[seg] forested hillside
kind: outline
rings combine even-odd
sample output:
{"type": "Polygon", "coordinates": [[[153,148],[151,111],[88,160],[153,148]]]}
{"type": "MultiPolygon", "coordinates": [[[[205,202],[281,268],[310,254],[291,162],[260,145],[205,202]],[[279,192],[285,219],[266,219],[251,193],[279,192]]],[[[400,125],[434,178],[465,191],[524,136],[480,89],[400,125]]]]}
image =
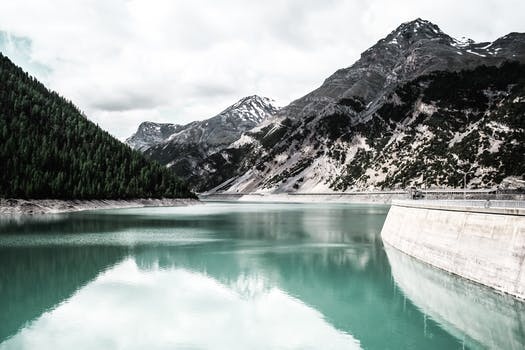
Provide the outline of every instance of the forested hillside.
{"type": "Polygon", "coordinates": [[[147,160],[139,153],[120,142],[91,122],[70,102],[49,89],[16,66],[6,56],[0,55],[0,197],[30,198],[93,199],[183,197],[193,197],[186,184],[158,163],[147,160]]]}

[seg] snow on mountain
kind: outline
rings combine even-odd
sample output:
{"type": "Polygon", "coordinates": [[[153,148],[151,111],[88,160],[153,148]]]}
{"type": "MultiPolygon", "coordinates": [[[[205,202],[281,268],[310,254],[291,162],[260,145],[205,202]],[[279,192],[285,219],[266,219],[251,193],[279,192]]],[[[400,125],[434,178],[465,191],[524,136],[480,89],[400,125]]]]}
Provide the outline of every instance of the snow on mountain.
{"type": "Polygon", "coordinates": [[[241,137],[242,133],[254,127],[276,113],[278,109],[274,101],[268,98],[254,95],[243,98],[213,117],[205,120],[193,122],[185,125],[161,124],[145,122],[140,125],[138,131],[126,141],[130,146],[143,152],[149,157],[171,168],[180,176],[187,179],[199,172],[201,160],[227,147],[241,137]]]}
{"type": "Polygon", "coordinates": [[[512,33],[491,43],[476,43],[468,39],[456,40],[428,21],[418,19],[401,25],[362,54],[360,59],[350,67],[338,70],[317,89],[278,111],[275,116],[248,131],[229,147],[212,154],[202,163],[200,177],[194,181],[198,190],[214,189],[229,192],[286,192],[291,191],[314,192],[401,188],[426,181],[427,185],[457,187],[462,178],[451,168],[471,172],[471,186],[496,186],[507,176],[523,176],[523,126],[516,121],[523,104],[512,104],[510,99],[522,101],[522,65],[501,65],[508,61],[525,62],[525,34],[512,33]],[[493,125],[513,125],[503,134],[493,125]],[[491,82],[484,79],[483,74],[493,77],[491,82]],[[511,110],[506,114],[500,114],[505,107],[511,110]],[[510,158],[520,158],[516,166],[510,158]]]}
{"type": "Polygon", "coordinates": [[[188,180],[197,191],[242,192],[315,192],[398,189],[413,185],[424,186],[457,187],[462,185],[462,172],[468,172],[468,186],[475,188],[501,186],[523,183],[525,171],[525,125],[525,33],[511,33],[492,42],[477,43],[465,38],[458,40],[444,33],[436,24],[420,19],[402,24],[362,54],[359,60],[349,67],[338,70],[326,79],[320,87],[280,109],[275,108],[270,100],[254,96],[243,99],[211,119],[192,123],[176,129],[168,136],[154,128],[143,133],[142,143],[134,142],[147,148],[145,154],[163,163],[188,180]]]}
{"type": "Polygon", "coordinates": [[[161,123],[156,123],[147,121],[140,124],[136,133],[135,133],[125,141],[129,146],[133,148],[143,152],[151,146],[162,142],[175,133],[180,130],[183,126],[175,124],[161,123]]]}

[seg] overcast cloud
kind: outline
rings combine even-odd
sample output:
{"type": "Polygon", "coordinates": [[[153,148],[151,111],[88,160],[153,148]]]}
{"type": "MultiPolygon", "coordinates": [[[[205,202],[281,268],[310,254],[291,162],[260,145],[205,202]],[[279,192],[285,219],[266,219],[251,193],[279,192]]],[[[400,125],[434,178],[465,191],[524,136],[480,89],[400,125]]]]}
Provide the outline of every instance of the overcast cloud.
{"type": "Polygon", "coordinates": [[[89,118],[114,135],[122,139],[133,133],[140,122],[145,120],[180,123],[210,117],[243,96],[257,94],[273,98],[282,106],[318,87],[334,70],[351,65],[361,53],[403,22],[420,17],[439,25],[443,31],[455,37],[467,36],[477,41],[491,41],[512,31],[525,32],[525,2],[521,0],[465,0],[418,1],[356,0],[266,0],[262,1],[234,0],[57,0],[43,1],[18,0],[0,2],[0,30],[6,33],[0,47],[10,58],[79,106],[89,118]]]}

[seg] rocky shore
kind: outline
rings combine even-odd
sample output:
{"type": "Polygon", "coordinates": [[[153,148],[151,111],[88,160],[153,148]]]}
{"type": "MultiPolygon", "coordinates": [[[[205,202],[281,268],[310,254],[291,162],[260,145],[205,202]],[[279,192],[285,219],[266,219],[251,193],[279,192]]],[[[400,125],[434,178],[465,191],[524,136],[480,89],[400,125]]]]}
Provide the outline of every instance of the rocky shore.
{"type": "Polygon", "coordinates": [[[75,211],[102,209],[128,208],[139,207],[153,207],[176,206],[183,206],[196,204],[200,201],[193,199],[177,199],[163,198],[161,199],[140,199],[118,200],[68,200],[46,199],[29,200],[23,199],[0,199],[0,215],[26,215],[52,213],[74,212],[75,211]]]}

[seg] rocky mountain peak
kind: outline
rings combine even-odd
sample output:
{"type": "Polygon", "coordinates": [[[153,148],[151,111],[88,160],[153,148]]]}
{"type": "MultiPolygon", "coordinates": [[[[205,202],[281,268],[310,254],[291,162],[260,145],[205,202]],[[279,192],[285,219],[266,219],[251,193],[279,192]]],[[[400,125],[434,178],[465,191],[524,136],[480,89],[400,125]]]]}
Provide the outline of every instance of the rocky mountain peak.
{"type": "Polygon", "coordinates": [[[126,143],[133,148],[144,152],[144,151],[153,146],[165,143],[174,143],[183,144],[196,143],[200,144],[205,148],[220,145],[228,144],[236,140],[241,133],[252,128],[270,116],[276,113],[279,109],[275,104],[274,100],[256,95],[252,95],[243,98],[225,109],[217,115],[211,118],[201,121],[197,121],[184,125],[165,123],[158,123],[147,121],[141,123],[138,128],[137,132],[127,139],[126,143]]]}
{"type": "Polygon", "coordinates": [[[411,40],[425,38],[429,39],[445,35],[438,26],[429,21],[424,20],[420,18],[416,18],[418,19],[408,22],[402,23],[400,26],[390,33],[388,37],[403,38],[408,40],[413,39],[411,40]]]}
{"type": "Polygon", "coordinates": [[[269,98],[256,95],[252,95],[243,98],[220,113],[217,117],[225,116],[229,116],[259,123],[269,116],[274,114],[280,109],[276,106],[275,101],[269,98]]]}
{"type": "Polygon", "coordinates": [[[186,179],[194,177],[198,178],[203,170],[199,165],[203,160],[227,147],[240,138],[243,133],[253,128],[276,113],[279,109],[272,99],[256,95],[252,95],[240,99],[213,117],[203,120],[195,121],[182,126],[170,124],[160,124],[149,122],[142,123],[137,132],[126,142],[132,147],[143,151],[147,156],[164,164],[174,171],[178,175],[186,179]],[[173,128],[171,133],[165,134],[161,132],[169,126],[173,128]]]}
{"type": "Polygon", "coordinates": [[[252,96],[247,96],[243,98],[241,98],[238,102],[233,105],[234,106],[245,104],[256,104],[258,103],[267,105],[271,105],[275,103],[275,101],[269,98],[260,96],[258,95],[250,95],[252,96]]]}
{"type": "Polygon", "coordinates": [[[391,32],[368,50],[365,53],[377,51],[405,51],[413,49],[414,47],[443,45],[448,46],[455,44],[459,46],[463,45],[469,45],[475,43],[469,39],[457,40],[446,34],[436,25],[429,21],[418,18],[418,19],[404,23],[391,32]]]}
{"type": "Polygon", "coordinates": [[[161,142],[168,137],[182,128],[182,126],[180,125],[168,123],[158,123],[147,121],[140,123],[137,132],[127,139],[126,142],[129,146],[140,151],[144,151],[152,145],[161,142]]]}
{"type": "Polygon", "coordinates": [[[299,119],[321,114],[329,114],[340,108],[339,101],[344,100],[358,99],[374,109],[376,102],[381,100],[382,96],[398,84],[435,71],[456,71],[473,68],[480,65],[498,65],[508,60],[525,61],[525,34],[512,33],[491,43],[477,43],[469,39],[457,40],[443,32],[438,26],[428,21],[419,18],[402,24],[374,45],[362,53],[360,59],[349,67],[340,69],[326,79],[319,88],[281,109],[278,114],[281,118],[299,119]]]}

